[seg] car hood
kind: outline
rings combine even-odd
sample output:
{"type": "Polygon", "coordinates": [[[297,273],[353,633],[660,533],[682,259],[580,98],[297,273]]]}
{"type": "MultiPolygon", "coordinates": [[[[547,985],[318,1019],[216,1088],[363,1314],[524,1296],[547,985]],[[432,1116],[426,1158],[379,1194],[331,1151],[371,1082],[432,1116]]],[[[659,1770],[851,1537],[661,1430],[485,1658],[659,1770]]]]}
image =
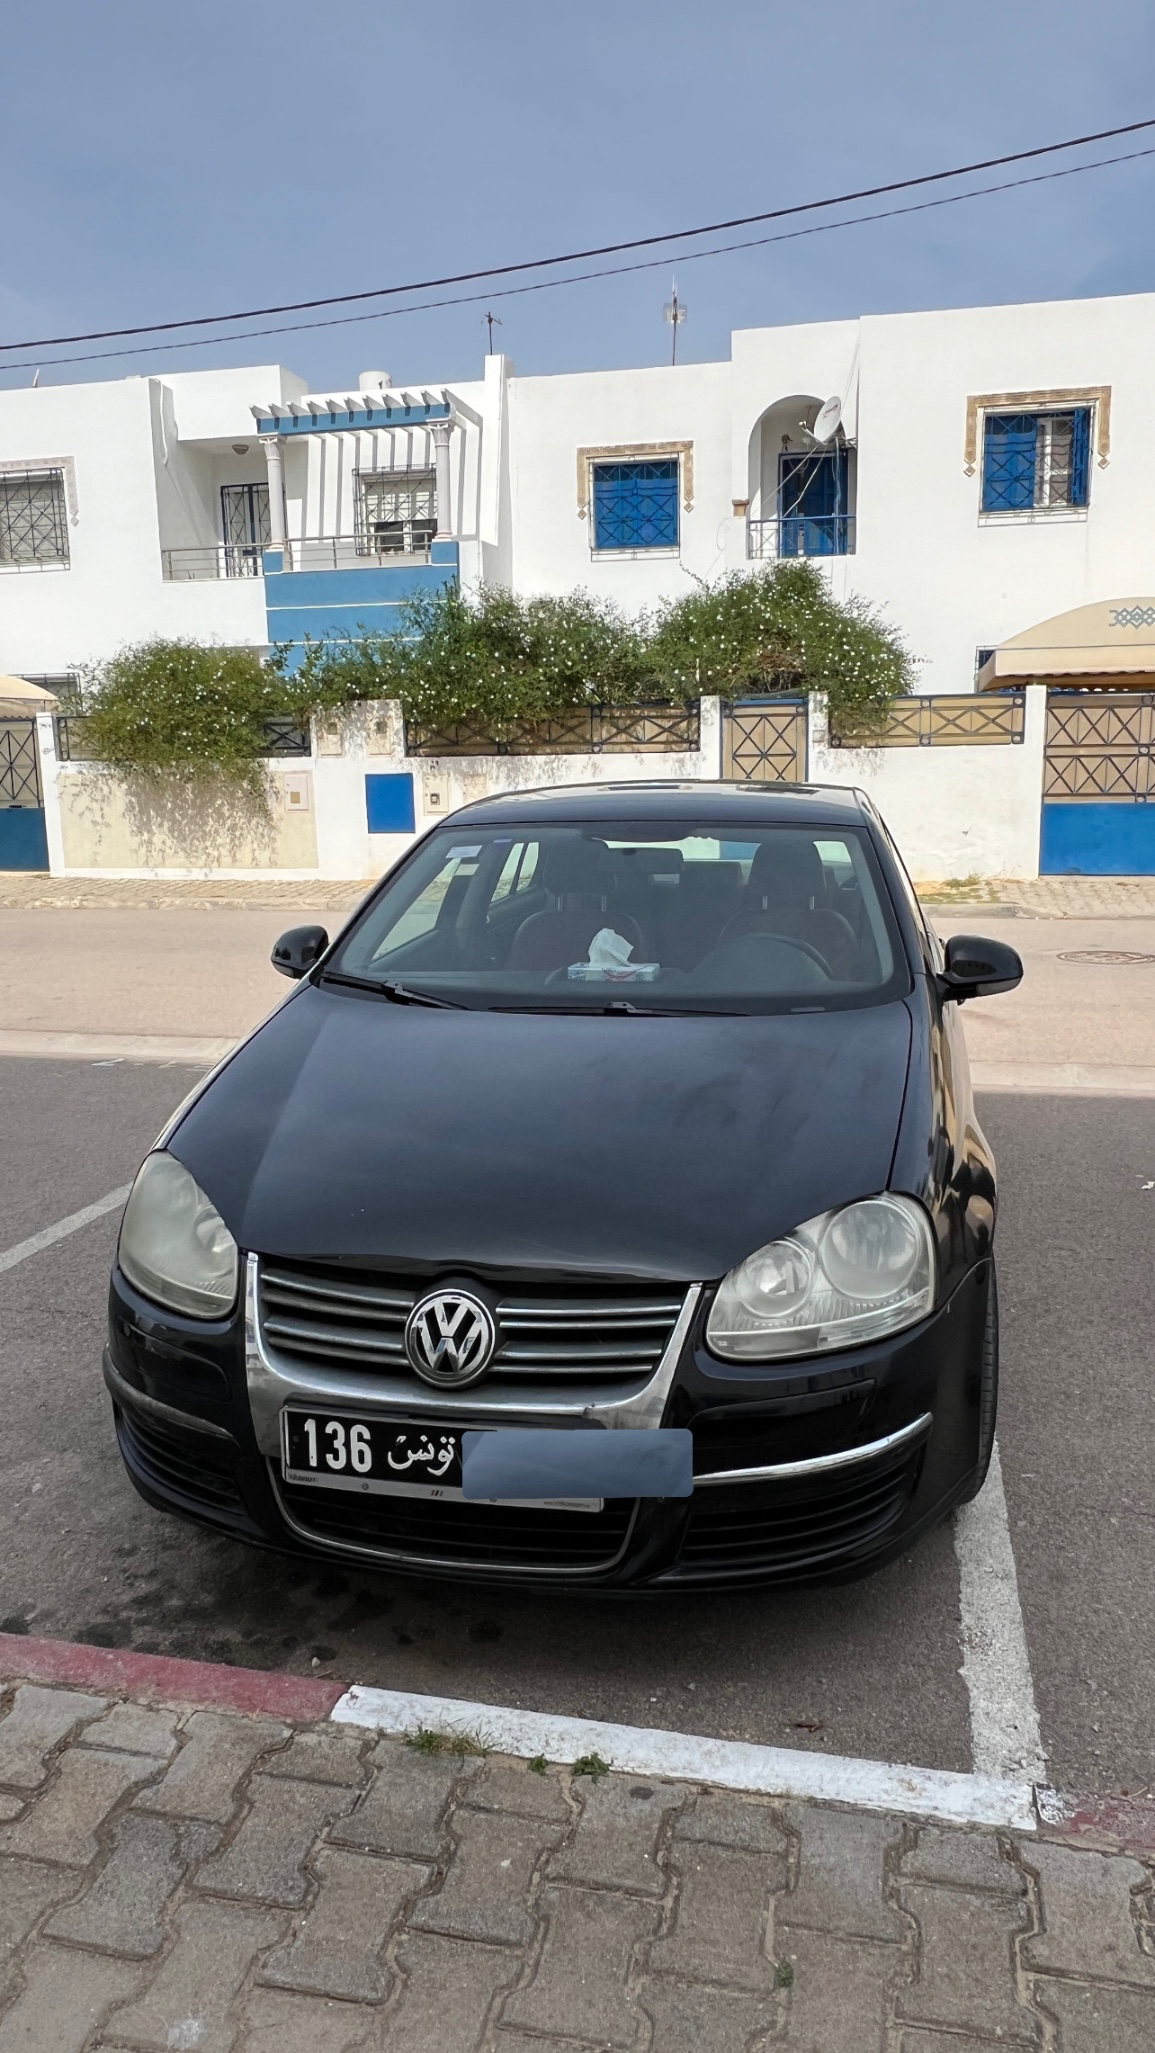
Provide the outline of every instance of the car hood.
{"type": "Polygon", "coordinates": [[[903,1003],[820,1015],[700,1018],[522,1016],[399,1007],[378,999],[305,986],[257,1031],[180,1119],[168,1145],[214,1202],[241,1247],[277,1256],[334,1260],[432,1274],[452,1270],[592,1273],[680,1281],[716,1278],[755,1249],[821,1211],[887,1186],[910,1053],[911,1018],[903,1003]]]}

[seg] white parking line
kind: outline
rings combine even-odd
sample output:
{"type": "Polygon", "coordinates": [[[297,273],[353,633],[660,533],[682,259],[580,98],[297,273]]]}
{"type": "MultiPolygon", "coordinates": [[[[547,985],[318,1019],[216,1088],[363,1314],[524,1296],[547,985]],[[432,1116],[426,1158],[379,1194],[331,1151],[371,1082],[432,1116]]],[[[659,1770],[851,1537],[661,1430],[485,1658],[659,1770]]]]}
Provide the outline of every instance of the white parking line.
{"type": "Polygon", "coordinates": [[[962,1824],[987,1824],[1031,1832],[1037,1830],[1031,1781],[920,1768],[625,1725],[355,1685],[333,1707],[331,1719],[402,1736],[423,1728],[449,1735],[468,1734],[492,1751],[529,1759],[539,1757],[567,1765],[594,1753],[617,1771],[691,1781],[741,1791],[849,1805],[870,1810],[910,1814],[962,1824]]]}
{"type": "Polygon", "coordinates": [[[94,1221],[123,1206],[128,1196],[132,1185],[125,1185],[112,1191],[102,1198],[46,1228],[0,1253],[0,1272],[8,1270],[94,1221]]]}
{"type": "Polygon", "coordinates": [[[974,1770],[981,1775],[1045,1782],[1046,1770],[997,1444],[987,1480],[978,1497],[956,1514],[954,1538],[960,1578],[960,1639],[963,1658],[961,1670],[969,1696],[974,1770]]]}

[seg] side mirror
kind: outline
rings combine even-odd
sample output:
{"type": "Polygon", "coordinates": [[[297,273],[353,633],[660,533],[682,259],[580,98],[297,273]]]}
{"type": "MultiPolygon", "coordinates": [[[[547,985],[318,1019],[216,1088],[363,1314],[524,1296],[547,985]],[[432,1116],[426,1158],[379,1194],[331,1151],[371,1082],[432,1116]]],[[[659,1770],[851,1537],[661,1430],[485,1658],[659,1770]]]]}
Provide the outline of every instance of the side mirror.
{"type": "Polygon", "coordinates": [[[329,946],[329,938],[326,930],[321,926],[309,925],[287,931],[275,942],[270,959],[275,970],[293,980],[299,980],[314,966],[329,946]]]}
{"type": "Polygon", "coordinates": [[[990,996],[1015,989],[1023,978],[1023,964],[1017,952],[1006,943],[971,935],[954,935],[945,943],[945,970],[936,978],[942,998],[962,1003],[967,999],[990,996]]]}

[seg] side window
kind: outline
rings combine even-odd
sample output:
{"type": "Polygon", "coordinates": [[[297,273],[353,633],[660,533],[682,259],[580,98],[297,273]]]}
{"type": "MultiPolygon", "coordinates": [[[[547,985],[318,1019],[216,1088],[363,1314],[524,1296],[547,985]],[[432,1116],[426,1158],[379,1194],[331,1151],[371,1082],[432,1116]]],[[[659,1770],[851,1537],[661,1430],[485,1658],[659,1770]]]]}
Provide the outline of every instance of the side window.
{"type": "Polygon", "coordinates": [[[1071,410],[1030,413],[986,414],[984,424],[982,511],[988,513],[1081,508],[1088,504],[1091,408],[1083,407],[1071,410]]]}
{"type": "Polygon", "coordinates": [[[893,862],[903,896],[915,922],[916,931],[924,937],[932,960],[936,968],[942,968],[943,957],[941,944],[935,931],[926,917],[902,857],[893,839],[883,823],[875,816],[875,821],[879,828],[893,862]]]}
{"type": "Polygon", "coordinates": [[[490,912],[532,890],[538,865],[539,844],[530,842],[515,842],[510,848],[490,900],[490,912]]]}
{"type": "Polygon", "coordinates": [[[401,948],[432,933],[444,919],[455,917],[468,883],[476,873],[479,848],[465,847],[451,852],[435,877],[428,882],[385,936],[381,947],[374,953],[373,960],[390,955],[401,948]]]}

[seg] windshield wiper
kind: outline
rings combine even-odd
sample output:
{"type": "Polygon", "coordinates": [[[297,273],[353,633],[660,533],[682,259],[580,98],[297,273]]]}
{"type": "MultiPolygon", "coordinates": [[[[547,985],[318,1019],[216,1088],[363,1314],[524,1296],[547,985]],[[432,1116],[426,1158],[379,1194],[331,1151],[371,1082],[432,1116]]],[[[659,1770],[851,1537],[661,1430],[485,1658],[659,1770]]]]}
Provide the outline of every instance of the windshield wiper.
{"type": "Polygon", "coordinates": [[[531,1014],[555,1014],[567,1016],[621,1016],[625,1015],[648,1017],[736,1017],[745,1015],[727,1009],[679,1007],[662,1008],[637,1006],[626,1000],[614,1000],[601,1005],[500,1005],[487,1008],[491,1012],[531,1014]]]}
{"type": "Polygon", "coordinates": [[[443,997],[414,991],[394,981],[380,981],[333,971],[323,971],[320,981],[360,990],[382,996],[392,1003],[440,1009],[470,1009],[456,1002],[443,997]]]}

